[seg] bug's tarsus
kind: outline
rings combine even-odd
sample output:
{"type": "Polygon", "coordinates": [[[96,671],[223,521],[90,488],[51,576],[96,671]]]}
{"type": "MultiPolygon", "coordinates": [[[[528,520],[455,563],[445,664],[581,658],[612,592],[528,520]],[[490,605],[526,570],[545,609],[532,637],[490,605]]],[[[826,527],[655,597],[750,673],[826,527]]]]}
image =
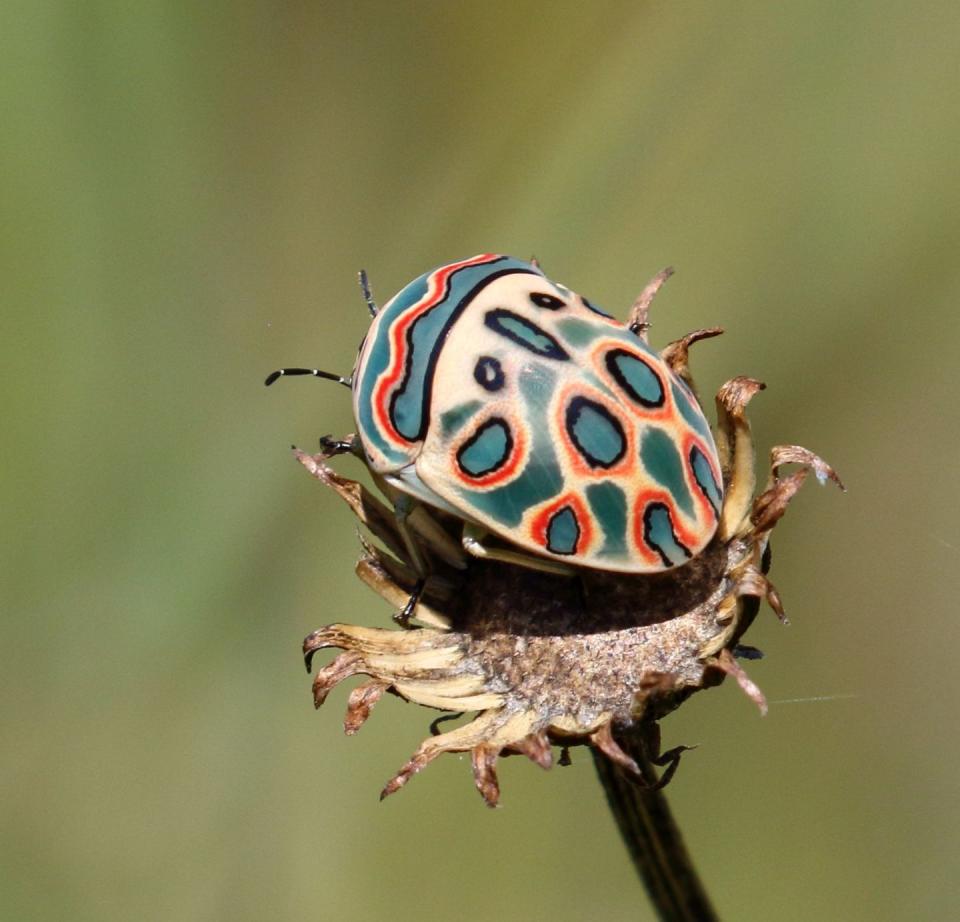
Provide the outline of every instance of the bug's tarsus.
{"type": "Polygon", "coordinates": [[[330,435],[324,435],[319,438],[319,446],[323,454],[332,457],[337,455],[349,453],[354,450],[354,439],[337,439],[330,435]]]}
{"type": "Polygon", "coordinates": [[[655,765],[665,768],[658,781],[647,789],[653,791],[660,790],[670,783],[678,768],[683,753],[698,748],[694,746],[680,745],[662,753],[651,760],[655,765]]]}
{"type": "Polygon", "coordinates": [[[393,620],[402,628],[410,628],[410,621],[414,614],[417,605],[420,599],[423,594],[426,583],[425,578],[419,578],[415,584],[412,592],[407,602],[402,609],[393,616],[393,620]]]}
{"type": "Polygon", "coordinates": [[[369,282],[368,276],[365,270],[361,269],[358,273],[358,278],[362,294],[367,305],[371,317],[376,317],[378,311],[378,307],[373,297],[369,282]]]}
{"type": "Polygon", "coordinates": [[[290,376],[301,376],[305,375],[334,381],[349,388],[352,388],[352,377],[345,377],[318,369],[300,368],[283,368],[275,371],[268,375],[264,382],[265,386],[270,386],[281,377],[290,376]]]}
{"type": "Polygon", "coordinates": [[[443,714],[430,723],[429,730],[431,736],[436,736],[441,734],[440,726],[441,724],[461,718],[465,712],[457,712],[455,713],[443,714]]]}

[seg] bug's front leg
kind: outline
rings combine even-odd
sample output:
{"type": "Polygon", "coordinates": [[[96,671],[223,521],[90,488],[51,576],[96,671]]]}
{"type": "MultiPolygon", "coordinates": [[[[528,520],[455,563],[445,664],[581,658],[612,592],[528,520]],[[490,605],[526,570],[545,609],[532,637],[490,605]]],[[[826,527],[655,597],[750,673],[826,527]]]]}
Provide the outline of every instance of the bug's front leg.
{"type": "Polygon", "coordinates": [[[401,627],[408,628],[424,589],[428,570],[427,563],[419,542],[410,525],[409,519],[414,509],[414,501],[408,496],[401,493],[394,497],[394,512],[399,532],[406,548],[408,559],[417,575],[417,580],[411,594],[403,608],[393,615],[393,620],[401,627]]]}
{"type": "Polygon", "coordinates": [[[441,524],[432,516],[424,505],[406,494],[396,491],[391,491],[397,528],[405,547],[409,564],[417,575],[417,581],[404,607],[392,617],[401,627],[408,627],[423,593],[432,568],[426,552],[458,570],[466,568],[466,559],[462,551],[441,524]]]}
{"type": "Polygon", "coordinates": [[[404,606],[392,616],[394,621],[402,628],[410,628],[409,623],[423,594],[426,584],[426,577],[420,577],[416,582],[412,592],[404,606]]]}
{"type": "Polygon", "coordinates": [[[335,438],[330,435],[324,435],[319,438],[319,444],[322,454],[329,458],[344,454],[357,454],[360,449],[359,442],[356,434],[351,434],[341,438],[335,438]]]}

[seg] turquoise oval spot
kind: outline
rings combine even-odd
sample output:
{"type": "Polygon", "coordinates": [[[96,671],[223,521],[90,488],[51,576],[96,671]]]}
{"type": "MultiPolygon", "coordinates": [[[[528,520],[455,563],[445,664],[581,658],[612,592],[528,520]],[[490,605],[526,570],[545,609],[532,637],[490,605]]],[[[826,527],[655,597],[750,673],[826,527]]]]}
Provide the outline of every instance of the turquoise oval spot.
{"type": "Polygon", "coordinates": [[[683,563],[692,556],[690,551],[680,542],[675,533],[669,510],[663,503],[653,502],[647,505],[643,514],[644,540],[647,545],[658,553],[665,567],[669,568],[683,563]]]}
{"type": "Polygon", "coordinates": [[[621,349],[612,349],[606,353],[604,360],[608,370],[629,398],[642,405],[650,408],[663,406],[665,397],[663,386],[659,377],[645,362],[629,351],[621,349]]]}
{"type": "Polygon", "coordinates": [[[554,553],[561,554],[573,554],[576,550],[580,534],[579,524],[573,509],[569,506],[564,506],[552,515],[547,526],[547,549],[554,553]]]}
{"type": "Polygon", "coordinates": [[[713,471],[706,456],[697,446],[692,446],[690,453],[690,461],[696,483],[710,504],[716,516],[719,517],[722,498],[720,488],[714,477],[713,471]]]}
{"type": "Polygon", "coordinates": [[[581,396],[576,396],[568,404],[565,415],[565,420],[567,431],[575,447],[591,467],[609,468],[618,462],[623,456],[626,450],[626,439],[623,426],[605,406],[581,396]]]}
{"type": "Polygon", "coordinates": [[[462,471],[473,477],[480,477],[495,471],[504,465],[510,456],[513,446],[513,441],[508,424],[500,417],[493,417],[484,422],[457,452],[457,462],[462,471]]]}
{"type": "Polygon", "coordinates": [[[514,343],[523,347],[542,357],[560,360],[569,360],[569,355],[555,338],[535,324],[523,317],[503,308],[496,308],[486,313],[484,319],[485,325],[514,343]]]}

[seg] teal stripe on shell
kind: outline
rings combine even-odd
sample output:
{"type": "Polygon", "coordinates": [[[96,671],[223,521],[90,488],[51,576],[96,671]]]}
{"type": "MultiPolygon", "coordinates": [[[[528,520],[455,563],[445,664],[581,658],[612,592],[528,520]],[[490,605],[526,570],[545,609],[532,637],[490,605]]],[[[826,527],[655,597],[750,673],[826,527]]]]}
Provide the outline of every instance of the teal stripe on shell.
{"type": "Polygon", "coordinates": [[[708,445],[713,445],[713,437],[707,422],[699,407],[694,405],[692,398],[688,396],[687,391],[674,379],[671,386],[674,401],[682,417],[694,430],[706,440],[708,445]]]}
{"type": "Polygon", "coordinates": [[[604,536],[604,543],[599,552],[599,557],[625,558],[627,553],[626,540],[627,506],[625,492],[613,482],[590,483],[586,488],[586,497],[595,520],[604,536]]]}
{"type": "MultiPolygon", "coordinates": [[[[620,394],[612,390],[605,380],[596,375],[591,369],[584,367],[578,370],[578,381],[589,388],[592,388],[616,402],[620,401],[620,394]]],[[[589,391],[581,391],[581,393],[589,393],[589,391]]]]}
{"type": "MultiPolygon", "coordinates": [[[[412,351],[407,363],[409,378],[403,383],[394,404],[395,422],[399,432],[406,438],[415,440],[424,425],[424,415],[430,383],[426,378],[430,357],[452,318],[467,306],[465,299],[474,294],[487,283],[507,272],[537,273],[528,262],[499,256],[490,261],[456,270],[448,280],[446,293],[438,302],[416,321],[411,331],[412,351]]],[[[390,333],[393,325],[402,315],[425,297],[431,277],[443,266],[437,268],[406,285],[378,315],[374,340],[366,344],[364,364],[355,386],[357,390],[355,405],[361,436],[384,454],[391,463],[409,462],[409,454],[396,449],[380,434],[373,412],[373,396],[375,384],[389,366],[391,351],[390,333]]]]}
{"type": "Polygon", "coordinates": [[[579,317],[558,317],[557,328],[569,344],[578,348],[588,348],[594,341],[605,340],[621,341],[624,346],[648,355],[656,362],[662,362],[655,350],[625,327],[611,325],[598,320],[590,320],[579,317]]]}
{"type": "Polygon", "coordinates": [[[569,317],[558,320],[557,327],[564,338],[570,345],[579,348],[584,348],[603,336],[609,335],[609,330],[602,324],[596,321],[592,322],[576,317],[569,317]]]}
{"type": "Polygon", "coordinates": [[[390,329],[393,322],[414,304],[420,301],[426,294],[430,277],[435,269],[407,284],[378,315],[376,333],[373,340],[365,343],[364,362],[360,375],[354,382],[356,416],[362,439],[367,441],[384,454],[390,463],[405,464],[410,460],[407,453],[397,450],[381,436],[373,411],[373,394],[376,381],[388,368],[390,356],[390,329]]]}
{"type": "Polygon", "coordinates": [[[449,438],[455,435],[475,414],[483,405],[483,401],[475,400],[470,400],[449,409],[440,416],[441,432],[444,438],[449,438]]]}
{"type": "Polygon", "coordinates": [[[642,463],[649,474],[668,491],[676,504],[689,516],[694,516],[693,500],[686,483],[682,458],[671,436],[663,430],[652,426],[644,432],[640,452],[642,463]]]}
{"type": "Polygon", "coordinates": [[[407,364],[407,375],[392,401],[393,421],[399,433],[412,441],[418,439],[421,433],[426,402],[425,393],[429,356],[434,345],[439,339],[456,303],[449,298],[444,299],[414,322],[409,332],[411,360],[407,364]]]}

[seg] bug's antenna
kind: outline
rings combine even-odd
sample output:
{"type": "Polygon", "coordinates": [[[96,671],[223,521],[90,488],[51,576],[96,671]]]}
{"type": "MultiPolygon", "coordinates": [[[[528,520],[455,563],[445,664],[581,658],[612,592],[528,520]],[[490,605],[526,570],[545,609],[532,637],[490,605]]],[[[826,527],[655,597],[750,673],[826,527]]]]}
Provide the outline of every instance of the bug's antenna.
{"type": "Polygon", "coordinates": [[[328,372],[317,369],[297,368],[282,368],[271,373],[265,380],[265,386],[269,386],[283,376],[288,376],[307,375],[334,381],[349,388],[352,388],[352,378],[347,378],[328,372]]]}
{"type": "Polygon", "coordinates": [[[361,269],[358,274],[358,278],[362,294],[369,310],[371,317],[376,317],[378,312],[378,308],[372,294],[366,270],[361,269]]]}

